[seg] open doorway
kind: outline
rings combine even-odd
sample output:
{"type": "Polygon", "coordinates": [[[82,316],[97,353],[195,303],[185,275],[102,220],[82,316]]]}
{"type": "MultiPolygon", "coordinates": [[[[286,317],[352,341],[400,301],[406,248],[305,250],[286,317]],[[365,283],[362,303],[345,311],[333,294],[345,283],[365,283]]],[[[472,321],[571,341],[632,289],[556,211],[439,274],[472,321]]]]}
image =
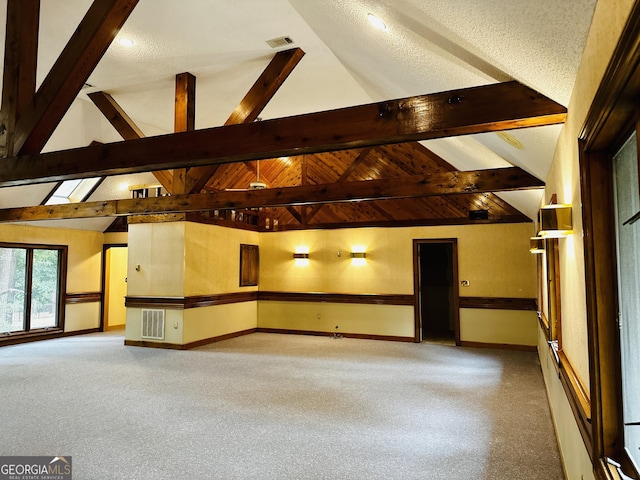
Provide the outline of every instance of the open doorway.
{"type": "Polygon", "coordinates": [[[414,240],[414,287],[416,300],[415,309],[416,323],[415,342],[428,341],[460,345],[459,316],[458,269],[457,260],[457,239],[441,239],[425,240],[414,240]]]}
{"type": "Polygon", "coordinates": [[[126,281],[127,271],[128,249],[126,245],[105,245],[103,251],[103,290],[104,294],[103,301],[102,324],[102,331],[125,329],[126,317],[125,298],[127,291],[126,281]]]}

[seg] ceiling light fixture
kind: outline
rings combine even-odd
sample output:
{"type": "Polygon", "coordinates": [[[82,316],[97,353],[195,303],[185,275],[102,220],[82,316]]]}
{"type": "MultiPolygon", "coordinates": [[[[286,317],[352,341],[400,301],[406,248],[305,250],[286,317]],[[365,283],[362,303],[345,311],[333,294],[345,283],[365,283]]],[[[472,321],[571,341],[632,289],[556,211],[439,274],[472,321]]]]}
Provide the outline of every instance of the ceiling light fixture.
{"type": "Polygon", "coordinates": [[[121,45],[125,47],[131,47],[134,45],[134,41],[128,38],[122,37],[123,38],[119,38],[118,41],[120,44],[121,45]]]}
{"type": "Polygon", "coordinates": [[[373,14],[369,13],[368,14],[368,19],[370,24],[376,28],[384,31],[388,30],[388,28],[384,22],[380,18],[373,14]]]}

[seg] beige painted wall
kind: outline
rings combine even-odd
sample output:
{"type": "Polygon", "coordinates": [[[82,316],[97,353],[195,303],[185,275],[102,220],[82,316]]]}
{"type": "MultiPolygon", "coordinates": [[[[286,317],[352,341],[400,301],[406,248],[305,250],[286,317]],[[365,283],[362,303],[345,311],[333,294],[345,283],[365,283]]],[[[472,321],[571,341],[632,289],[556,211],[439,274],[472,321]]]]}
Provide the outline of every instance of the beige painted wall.
{"type": "Polygon", "coordinates": [[[128,232],[119,232],[117,233],[104,233],[104,244],[122,244],[126,245],[128,242],[128,232]]]}
{"type": "Polygon", "coordinates": [[[185,224],[185,268],[184,291],[185,296],[227,293],[257,290],[257,287],[239,287],[240,244],[248,244],[259,245],[259,234],[255,232],[189,222],[185,224]]]}
{"type": "MultiPolygon", "coordinates": [[[[180,345],[183,344],[183,310],[171,309],[165,309],[165,331],[164,340],[151,340],[158,343],[167,343],[180,345]]],[[[142,308],[127,307],[126,313],[125,340],[142,340],[142,308]]]]}
{"type": "Polygon", "coordinates": [[[65,323],[64,332],[70,332],[99,328],[100,324],[100,302],[93,302],[91,303],[83,303],[66,305],[65,310],[65,323]]]}
{"type": "MultiPolygon", "coordinates": [[[[480,225],[445,227],[374,228],[294,231],[262,234],[188,222],[132,225],[129,232],[128,296],[189,296],[260,290],[265,291],[397,294],[413,294],[413,239],[458,238],[459,279],[469,280],[471,286],[460,289],[461,296],[535,298],[535,259],[527,250],[533,228],[532,224],[480,225]],[[259,287],[239,288],[239,247],[241,243],[260,244],[260,272],[259,287]],[[310,261],[307,267],[297,266],[291,255],[300,246],[309,247],[310,261]],[[367,253],[366,265],[353,266],[348,253],[357,246],[364,247],[367,253]]],[[[322,331],[334,331],[337,324],[341,332],[408,337],[414,336],[414,315],[412,306],[358,305],[304,302],[262,302],[256,307],[235,309],[216,307],[185,310],[180,323],[183,330],[181,342],[190,342],[245,329],[256,327],[322,331]]],[[[466,309],[461,312],[463,339],[469,341],[536,345],[535,316],[530,313],[466,309]]]]}
{"type": "Polygon", "coordinates": [[[557,364],[552,352],[548,347],[545,335],[539,328],[538,347],[540,354],[540,362],[546,388],[552,416],[562,460],[567,479],[594,480],[591,461],[580,432],[574,418],[572,410],[558,375],[557,364]]]}
{"type": "Polygon", "coordinates": [[[134,296],[184,297],[185,256],[185,222],[179,222],[165,223],[135,224],[129,226],[128,263],[127,276],[128,280],[127,296],[134,296]]]}
{"type": "Polygon", "coordinates": [[[298,330],[391,336],[407,337],[414,338],[414,310],[412,306],[374,305],[346,304],[337,303],[260,301],[258,307],[258,327],[263,328],[289,329],[298,330]]]}
{"type": "MultiPolygon", "coordinates": [[[[173,222],[169,223],[141,224],[129,225],[128,296],[163,297],[183,297],[201,295],[213,295],[246,291],[255,291],[258,287],[239,287],[239,264],[240,244],[259,244],[259,233],[189,222],[173,222]]],[[[164,342],[183,344],[257,327],[257,312],[256,301],[236,304],[183,310],[166,309],[166,336],[164,342]]],[[[128,308],[127,313],[126,339],[139,340],[141,336],[141,310],[128,308]]]]}
{"type": "Polygon", "coordinates": [[[0,228],[0,241],[30,244],[65,245],[69,246],[68,253],[67,293],[99,292],[101,288],[101,281],[100,277],[103,233],[70,229],[62,229],[2,224],[0,228]]]}
{"type": "MultiPolygon", "coordinates": [[[[574,235],[559,242],[562,316],[562,342],[564,351],[584,386],[589,389],[588,344],[586,317],[586,305],[584,253],[579,166],[578,136],[583,125],[596,92],[634,2],[633,0],[599,0],[597,5],[568,110],[567,120],[561,132],[550,173],[547,179],[544,198],[548,200],[552,194],[557,193],[559,203],[571,203],[573,208],[574,235]]],[[[568,479],[593,479],[590,461],[565,394],[556,374],[544,335],[540,332],[539,350],[553,418],[568,479]]]]}
{"type": "Polygon", "coordinates": [[[568,109],[569,113],[559,139],[550,173],[547,179],[544,199],[548,201],[552,194],[557,193],[559,203],[570,203],[573,207],[574,234],[570,237],[559,241],[562,318],[562,330],[563,348],[573,367],[587,389],[589,381],[586,316],[586,306],[584,253],[579,166],[579,156],[577,140],[591,104],[632,6],[634,0],[600,0],[596,7],[589,35],[568,109]]]}
{"type": "MultiPolygon", "coordinates": [[[[1,224],[0,229],[0,241],[13,243],[57,245],[68,245],[67,293],[78,293],[101,292],[101,270],[103,235],[99,232],[85,231],[80,230],[37,227],[25,225],[11,225],[1,224]]],[[[100,307],[99,302],[87,304],[67,305],[65,311],[65,331],[73,331],[99,327],[100,319],[100,307]]]]}
{"type": "Polygon", "coordinates": [[[529,239],[533,231],[533,224],[508,224],[504,225],[476,225],[445,227],[370,228],[277,232],[261,234],[260,291],[401,294],[413,294],[413,239],[458,238],[459,278],[469,280],[470,286],[460,288],[460,296],[536,298],[536,264],[534,256],[529,253],[529,239]],[[351,266],[349,255],[352,246],[366,246],[367,262],[366,266],[351,266]],[[309,247],[310,261],[307,267],[296,266],[292,257],[295,247],[309,247]]]}
{"type": "MultiPolygon", "coordinates": [[[[165,340],[151,340],[159,343],[167,343],[181,345],[205,339],[209,339],[228,334],[257,328],[257,306],[255,301],[183,310],[175,309],[165,309],[165,340]]],[[[141,331],[142,308],[126,308],[127,320],[125,330],[125,339],[134,341],[142,340],[141,331]]]]}
{"type": "MultiPolygon", "coordinates": [[[[413,294],[413,239],[458,238],[459,280],[469,280],[470,286],[460,288],[460,296],[536,298],[536,259],[529,252],[529,239],[533,231],[533,224],[479,225],[442,227],[373,228],[297,231],[265,233],[261,237],[260,291],[348,293],[413,294]],[[364,246],[367,253],[366,266],[351,265],[349,253],[354,246],[364,246]],[[291,256],[297,247],[308,247],[310,259],[307,266],[298,266],[291,256]]],[[[338,323],[342,332],[414,337],[414,307],[358,305],[296,302],[260,302],[257,323],[261,327],[332,332],[338,323]]],[[[537,318],[533,312],[495,310],[461,309],[461,339],[465,341],[535,346],[537,339],[537,318]]]]}
{"type": "Polygon", "coordinates": [[[256,328],[257,324],[257,302],[253,301],[209,307],[189,309],[184,311],[184,331],[183,342],[188,343],[220,336],[256,328]]]}
{"type": "Polygon", "coordinates": [[[487,309],[460,309],[460,333],[461,341],[531,346],[537,346],[537,328],[538,322],[536,313],[531,311],[493,310],[487,309]]]}

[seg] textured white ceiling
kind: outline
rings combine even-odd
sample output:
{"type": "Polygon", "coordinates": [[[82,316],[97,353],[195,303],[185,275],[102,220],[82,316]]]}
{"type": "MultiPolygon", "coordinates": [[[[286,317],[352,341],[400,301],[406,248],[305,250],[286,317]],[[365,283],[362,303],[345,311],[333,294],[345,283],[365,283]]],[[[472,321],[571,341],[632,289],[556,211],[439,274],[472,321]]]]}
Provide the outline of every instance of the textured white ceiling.
{"type": "MultiPolygon", "coordinates": [[[[189,71],[197,77],[196,128],[222,125],[276,52],[265,41],[288,34],[307,54],[260,116],[271,118],[516,79],[564,105],[568,103],[596,0],[321,0],[141,0],[119,35],[133,39],[136,45],[128,49],[114,42],[88,81],[93,87],[84,90],[45,149],[52,150],[86,145],[91,141],[119,141],[118,135],[87,99],[87,92],[102,90],[110,92],[148,136],[171,132],[173,127],[174,75],[189,71]],[[389,26],[387,31],[374,30],[367,21],[366,13],[375,13],[389,26]]],[[[560,127],[548,127],[511,132],[524,146],[523,150],[510,146],[493,133],[424,142],[460,170],[516,164],[543,179],[547,176],[560,127]]],[[[91,4],[91,0],[41,0],[41,23],[38,78],[40,83],[91,4]]],[[[46,188],[41,185],[0,190],[0,207],[39,204],[46,188]]],[[[539,192],[515,192],[507,195],[511,203],[533,218],[538,207],[539,192]]],[[[117,189],[107,187],[116,181],[108,182],[93,197],[115,198],[117,189]]],[[[7,0],[0,0],[0,21],[4,21],[7,0]]]]}

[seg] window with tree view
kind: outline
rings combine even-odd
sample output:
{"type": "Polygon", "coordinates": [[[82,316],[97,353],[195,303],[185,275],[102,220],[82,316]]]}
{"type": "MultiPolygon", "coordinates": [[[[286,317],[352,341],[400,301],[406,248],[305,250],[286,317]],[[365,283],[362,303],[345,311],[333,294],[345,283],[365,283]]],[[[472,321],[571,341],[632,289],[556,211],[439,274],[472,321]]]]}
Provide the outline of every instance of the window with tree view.
{"type": "Polygon", "coordinates": [[[618,263],[618,299],[619,309],[618,318],[620,330],[622,381],[622,406],[624,441],[624,446],[636,468],[640,465],[640,383],[637,376],[640,371],[640,255],[640,201],[638,179],[638,160],[636,134],[634,133],[616,155],[613,160],[615,184],[616,224],[618,263]]]}
{"type": "Polygon", "coordinates": [[[58,247],[46,247],[14,246],[3,244],[0,248],[0,334],[18,333],[41,329],[61,327],[60,310],[62,292],[61,285],[61,273],[65,250],[58,247]]]}

